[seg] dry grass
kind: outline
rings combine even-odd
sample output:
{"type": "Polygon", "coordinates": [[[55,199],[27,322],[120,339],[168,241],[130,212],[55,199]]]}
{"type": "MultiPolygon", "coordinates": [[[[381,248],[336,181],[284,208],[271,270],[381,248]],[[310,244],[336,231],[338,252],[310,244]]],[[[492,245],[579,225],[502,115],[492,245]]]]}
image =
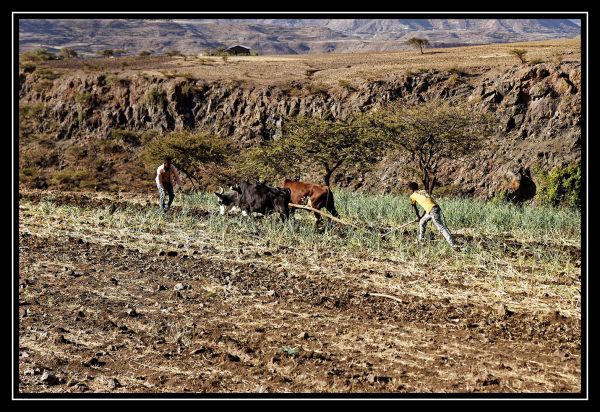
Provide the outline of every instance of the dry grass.
{"type": "Polygon", "coordinates": [[[392,74],[401,75],[411,71],[416,72],[429,69],[448,70],[457,67],[467,72],[480,73],[492,70],[503,70],[519,63],[517,58],[510,54],[510,50],[516,47],[527,50],[527,58],[546,62],[563,61],[581,61],[581,39],[567,39],[520,43],[514,43],[435,49],[428,49],[423,55],[418,51],[363,53],[256,56],[230,56],[225,63],[221,57],[197,56],[184,59],[180,57],[134,57],[107,59],[52,61],[44,63],[60,72],[73,70],[90,71],[106,71],[119,68],[123,70],[122,75],[131,76],[139,72],[151,76],[161,77],[161,71],[184,72],[194,78],[209,81],[229,80],[233,79],[245,81],[254,84],[285,84],[292,80],[310,80],[334,86],[341,80],[354,82],[383,78],[392,74]],[[311,73],[308,79],[307,70],[311,73]],[[252,73],[251,79],[247,74],[252,73]]]}

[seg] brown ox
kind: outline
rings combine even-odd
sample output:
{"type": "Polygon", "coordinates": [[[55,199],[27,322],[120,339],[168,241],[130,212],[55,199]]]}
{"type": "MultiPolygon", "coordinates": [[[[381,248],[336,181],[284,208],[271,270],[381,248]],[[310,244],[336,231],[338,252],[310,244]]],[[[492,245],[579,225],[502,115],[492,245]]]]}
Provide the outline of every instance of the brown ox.
{"type": "MultiPolygon", "coordinates": [[[[297,204],[302,204],[306,198],[308,198],[310,207],[320,210],[321,208],[325,207],[327,211],[337,218],[339,215],[335,208],[333,194],[328,186],[284,179],[282,183],[282,188],[289,188],[291,191],[291,202],[297,204]]],[[[317,220],[316,225],[320,222],[322,218],[320,214],[313,212],[317,220]]]]}

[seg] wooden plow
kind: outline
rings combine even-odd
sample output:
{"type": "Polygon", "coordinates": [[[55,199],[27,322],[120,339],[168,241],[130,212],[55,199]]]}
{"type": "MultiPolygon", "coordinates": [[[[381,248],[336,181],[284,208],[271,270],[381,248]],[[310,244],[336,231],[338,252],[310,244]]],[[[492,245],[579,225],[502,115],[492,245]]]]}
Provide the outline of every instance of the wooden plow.
{"type": "MultiPolygon", "coordinates": [[[[326,212],[313,208],[309,206],[296,204],[290,202],[287,206],[298,209],[303,209],[312,211],[328,218],[343,225],[350,226],[356,228],[361,228],[353,223],[346,222],[326,212]]],[[[379,236],[383,238],[396,231],[400,230],[409,225],[418,222],[418,220],[414,220],[406,223],[397,228],[393,228],[384,234],[379,236]]],[[[381,231],[377,227],[367,226],[367,229],[381,231]]]]}

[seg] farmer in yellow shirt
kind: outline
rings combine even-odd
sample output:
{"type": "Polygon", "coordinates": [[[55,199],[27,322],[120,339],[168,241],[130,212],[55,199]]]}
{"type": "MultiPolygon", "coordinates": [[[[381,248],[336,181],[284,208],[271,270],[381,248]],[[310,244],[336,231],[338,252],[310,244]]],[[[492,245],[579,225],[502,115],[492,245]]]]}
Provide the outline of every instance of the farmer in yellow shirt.
{"type": "Polygon", "coordinates": [[[408,187],[411,193],[410,198],[411,203],[419,220],[420,227],[419,230],[418,240],[421,241],[425,232],[428,221],[432,219],[435,225],[450,245],[454,247],[455,245],[451,235],[449,231],[443,222],[441,209],[432,197],[424,190],[418,190],[418,184],[414,182],[408,183],[408,187]],[[420,216],[417,204],[421,206],[425,211],[422,217],[420,216]]]}

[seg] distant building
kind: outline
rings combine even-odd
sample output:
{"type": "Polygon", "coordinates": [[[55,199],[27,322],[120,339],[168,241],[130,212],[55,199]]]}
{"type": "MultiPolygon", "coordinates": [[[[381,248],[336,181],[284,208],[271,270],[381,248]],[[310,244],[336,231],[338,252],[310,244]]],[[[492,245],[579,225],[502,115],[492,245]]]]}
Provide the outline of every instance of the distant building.
{"type": "Polygon", "coordinates": [[[245,46],[239,45],[235,45],[225,49],[225,52],[230,54],[237,55],[250,55],[250,48],[245,46]]]}

